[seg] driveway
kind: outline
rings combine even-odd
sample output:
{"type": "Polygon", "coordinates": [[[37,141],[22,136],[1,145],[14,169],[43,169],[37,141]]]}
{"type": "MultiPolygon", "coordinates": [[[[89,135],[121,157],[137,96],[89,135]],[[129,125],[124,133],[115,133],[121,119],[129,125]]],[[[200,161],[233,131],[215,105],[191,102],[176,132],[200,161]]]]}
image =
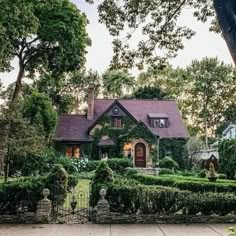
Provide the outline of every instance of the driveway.
{"type": "Polygon", "coordinates": [[[227,236],[230,234],[225,230],[229,227],[235,225],[217,224],[210,224],[176,225],[158,224],[142,225],[107,225],[85,224],[51,224],[47,225],[0,225],[0,236],[94,236],[149,236],[220,236],[227,236]]]}

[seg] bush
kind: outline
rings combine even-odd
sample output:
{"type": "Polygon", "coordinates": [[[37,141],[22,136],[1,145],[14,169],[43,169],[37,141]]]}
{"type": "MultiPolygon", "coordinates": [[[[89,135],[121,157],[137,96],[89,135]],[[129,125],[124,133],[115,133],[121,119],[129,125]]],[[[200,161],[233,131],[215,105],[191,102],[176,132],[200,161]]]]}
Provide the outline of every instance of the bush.
{"type": "Polygon", "coordinates": [[[47,188],[49,188],[51,192],[52,197],[57,197],[61,199],[61,201],[64,200],[65,197],[67,193],[68,187],[68,174],[62,165],[55,165],[51,172],[49,174],[46,180],[47,181],[46,184],[47,188]]]}
{"type": "Polygon", "coordinates": [[[161,160],[160,160],[159,164],[160,168],[174,169],[178,169],[178,167],[179,167],[177,162],[175,161],[170,157],[167,156],[165,157],[161,160]]]}
{"type": "Polygon", "coordinates": [[[28,207],[29,211],[35,211],[37,206],[38,201],[42,199],[42,192],[44,188],[49,188],[51,192],[49,196],[53,201],[55,198],[55,196],[58,196],[62,203],[66,195],[68,187],[72,187],[76,185],[78,181],[77,182],[77,177],[73,176],[69,176],[65,170],[61,165],[55,166],[47,177],[24,177],[14,180],[9,181],[5,183],[0,183],[0,206],[5,206],[4,208],[0,207],[0,215],[1,213],[8,214],[16,214],[18,209],[24,204],[28,207]]]}
{"type": "Polygon", "coordinates": [[[236,182],[234,181],[224,180],[220,180],[216,183],[212,182],[210,182],[206,179],[203,179],[191,177],[185,177],[173,175],[168,176],[162,175],[164,176],[149,176],[142,174],[137,174],[132,176],[130,176],[134,179],[145,185],[157,185],[173,187],[177,188],[181,190],[188,190],[194,192],[235,192],[236,190],[236,182]]]}
{"type": "Polygon", "coordinates": [[[175,174],[173,170],[165,168],[161,168],[159,172],[159,175],[163,175],[170,174],[168,175],[175,174]]]}
{"type": "Polygon", "coordinates": [[[113,176],[113,172],[105,161],[102,161],[97,168],[93,179],[91,188],[92,192],[91,193],[90,202],[91,206],[95,207],[99,199],[99,191],[103,188],[107,189],[109,185],[110,184],[112,183],[114,178],[113,176]]]}
{"type": "Polygon", "coordinates": [[[133,165],[130,159],[126,158],[115,158],[111,159],[108,159],[107,162],[110,168],[115,172],[122,173],[126,171],[126,168],[133,167],[133,165]]]}
{"type": "Polygon", "coordinates": [[[137,169],[132,168],[128,168],[126,174],[127,177],[137,174],[138,174],[138,173],[137,169]]]}
{"type": "Polygon", "coordinates": [[[219,143],[219,147],[220,171],[221,173],[226,174],[228,179],[233,179],[235,178],[236,168],[236,139],[231,139],[233,140],[224,140],[219,143]]]}
{"type": "Polygon", "coordinates": [[[76,172],[76,168],[74,165],[73,161],[67,157],[62,156],[51,149],[49,149],[44,152],[40,154],[36,155],[29,155],[25,157],[17,157],[17,158],[13,160],[13,164],[11,166],[11,174],[14,174],[15,172],[19,172],[24,176],[38,176],[48,174],[52,169],[55,165],[59,164],[63,166],[66,171],[70,174],[72,174],[76,172]]]}
{"type": "Polygon", "coordinates": [[[221,179],[227,179],[227,176],[224,174],[218,174],[218,178],[221,179]]]}
{"type": "Polygon", "coordinates": [[[27,208],[31,211],[35,211],[37,206],[38,201],[42,198],[42,192],[45,187],[45,182],[46,179],[41,177],[39,178],[33,178],[28,177],[26,178],[21,178],[17,180],[4,183],[0,183],[0,206],[5,206],[0,208],[0,214],[16,214],[18,210],[18,209],[24,202],[24,206],[29,207],[27,208]]]}
{"type": "Polygon", "coordinates": [[[199,178],[206,178],[206,174],[207,170],[205,169],[204,169],[200,171],[198,175],[199,178]]]}
{"type": "Polygon", "coordinates": [[[111,209],[121,212],[131,213],[135,213],[139,212],[143,214],[156,214],[171,215],[181,210],[183,213],[191,215],[198,214],[196,213],[200,212],[205,215],[210,215],[214,213],[221,215],[225,215],[232,212],[232,211],[236,210],[236,195],[231,193],[211,193],[213,192],[205,193],[192,193],[189,191],[182,191],[178,189],[169,187],[155,186],[148,186],[136,184],[122,183],[122,181],[116,181],[109,185],[107,196],[111,207],[111,209]]]}

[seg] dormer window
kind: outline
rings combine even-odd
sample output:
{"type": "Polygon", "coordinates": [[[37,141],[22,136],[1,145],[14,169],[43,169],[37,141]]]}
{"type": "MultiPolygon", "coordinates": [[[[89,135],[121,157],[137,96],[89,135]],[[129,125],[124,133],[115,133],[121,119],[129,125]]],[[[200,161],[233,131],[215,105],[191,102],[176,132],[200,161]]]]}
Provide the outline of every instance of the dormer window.
{"type": "Polygon", "coordinates": [[[150,124],[151,127],[158,128],[167,128],[168,126],[168,115],[163,113],[149,113],[148,116],[150,124]]]}
{"type": "Polygon", "coordinates": [[[153,127],[158,128],[165,128],[167,126],[166,121],[165,119],[154,119],[153,122],[151,122],[153,125],[153,127]]]}
{"type": "Polygon", "coordinates": [[[122,117],[112,117],[112,127],[117,128],[122,128],[122,117]]]}

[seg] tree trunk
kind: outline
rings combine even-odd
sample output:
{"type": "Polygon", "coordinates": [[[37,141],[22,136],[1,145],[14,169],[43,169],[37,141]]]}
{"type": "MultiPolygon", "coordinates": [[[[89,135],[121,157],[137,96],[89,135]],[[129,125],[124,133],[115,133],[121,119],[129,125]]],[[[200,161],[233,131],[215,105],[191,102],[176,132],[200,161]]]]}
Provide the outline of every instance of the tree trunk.
{"type": "Polygon", "coordinates": [[[19,95],[21,91],[22,87],[22,81],[24,74],[24,67],[22,62],[20,60],[19,63],[19,70],[15,86],[12,99],[10,105],[10,107],[13,106],[19,95]]]}
{"type": "Polygon", "coordinates": [[[208,141],[208,123],[206,118],[205,120],[205,142],[206,150],[210,149],[209,148],[208,141]]]}
{"type": "Polygon", "coordinates": [[[235,64],[236,66],[236,1],[234,0],[214,0],[214,6],[217,16],[218,21],[224,37],[235,64]]]}

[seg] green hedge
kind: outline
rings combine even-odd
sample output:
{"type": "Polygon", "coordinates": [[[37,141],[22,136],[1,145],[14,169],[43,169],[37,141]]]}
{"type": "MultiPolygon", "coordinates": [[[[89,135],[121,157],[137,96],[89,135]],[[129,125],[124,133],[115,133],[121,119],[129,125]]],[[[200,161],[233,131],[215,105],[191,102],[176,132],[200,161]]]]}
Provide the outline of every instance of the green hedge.
{"type": "Polygon", "coordinates": [[[24,177],[6,182],[0,184],[0,213],[9,214],[16,214],[17,210],[22,207],[22,203],[23,204],[28,207],[29,211],[35,211],[39,200],[42,199],[42,192],[44,188],[49,188],[51,192],[49,198],[53,198],[55,190],[57,190],[57,195],[58,193],[63,201],[69,188],[73,187],[77,184],[78,180],[75,176],[68,176],[64,169],[59,166],[56,166],[47,177],[24,177]],[[57,183],[57,186],[54,184],[57,183]]]}
{"type": "MultiPolygon", "coordinates": [[[[121,173],[125,171],[127,169],[125,168],[131,167],[133,166],[131,160],[127,158],[111,158],[113,159],[108,159],[107,162],[110,168],[115,172],[121,173]]],[[[96,169],[102,161],[94,160],[96,161],[88,161],[83,171],[90,172],[96,170],[96,169]]]]}
{"type": "MultiPolygon", "coordinates": [[[[141,185],[136,182],[128,180],[116,180],[111,183],[106,185],[107,191],[107,198],[109,202],[111,211],[127,213],[157,214],[170,215],[180,211],[187,215],[194,215],[200,212],[205,215],[217,214],[224,215],[236,210],[236,195],[232,193],[215,193],[209,192],[197,193],[193,193],[189,191],[176,189],[177,188],[158,186],[151,186],[141,185]]],[[[92,192],[98,195],[101,186],[97,185],[97,192],[92,192]]]]}
{"type": "Polygon", "coordinates": [[[189,177],[183,177],[174,175],[166,176],[165,175],[161,176],[149,176],[142,174],[135,174],[137,175],[132,175],[132,178],[139,181],[141,183],[145,185],[157,185],[173,187],[177,188],[181,190],[188,190],[194,192],[236,192],[236,183],[235,181],[223,180],[217,180],[217,182],[209,182],[208,179],[189,177]]]}

